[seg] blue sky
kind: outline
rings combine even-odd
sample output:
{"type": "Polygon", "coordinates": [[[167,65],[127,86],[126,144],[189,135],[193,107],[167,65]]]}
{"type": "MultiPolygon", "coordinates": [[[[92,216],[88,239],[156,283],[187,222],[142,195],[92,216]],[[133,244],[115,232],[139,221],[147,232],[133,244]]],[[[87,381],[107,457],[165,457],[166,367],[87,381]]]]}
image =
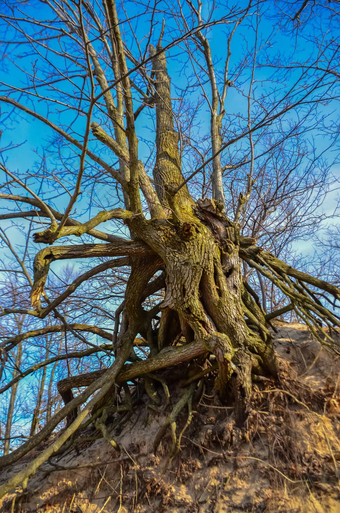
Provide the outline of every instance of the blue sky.
{"type": "MultiPolygon", "coordinates": [[[[231,43],[231,58],[230,65],[231,77],[235,82],[228,92],[226,107],[226,119],[232,120],[229,128],[226,122],[226,140],[244,129],[245,124],[240,117],[246,115],[247,104],[246,96],[249,86],[250,70],[245,70],[238,75],[245,57],[251,59],[256,25],[258,19],[260,35],[258,39],[259,51],[256,59],[258,66],[255,71],[254,96],[252,108],[252,117],[262,110],[261,102],[271,95],[280,97],[301,73],[299,69],[286,76],[290,80],[285,82],[284,71],[280,72],[280,84],[271,78],[272,68],[267,66],[275,54],[282,64],[288,63],[311,62],[317,55],[317,48],[311,44],[311,39],[325,22],[324,16],[314,17],[309,29],[301,27],[304,32],[304,42],[296,44],[294,32],[289,27],[287,19],[282,21],[283,31],[278,28],[276,6],[272,2],[260,3],[262,15],[256,15],[256,3],[236,33],[231,43]]],[[[5,153],[9,168],[24,173],[28,170],[33,173],[45,148],[47,167],[63,177],[65,164],[60,162],[50,143],[55,133],[40,122],[30,118],[27,114],[16,112],[6,125],[1,142],[2,149],[10,144],[20,144],[20,148],[5,153]]],[[[199,88],[184,91],[193,79],[192,69],[185,57],[185,43],[181,42],[168,51],[168,67],[172,80],[175,112],[184,98],[193,105],[203,96],[199,88]]],[[[22,87],[26,83],[22,70],[43,69],[43,61],[34,54],[24,55],[23,47],[12,45],[5,49],[11,59],[0,72],[0,80],[22,87]]],[[[131,27],[126,20],[122,25],[127,39],[133,28],[143,47],[147,39],[151,16],[142,17],[143,6],[126,1],[127,14],[132,16],[131,27]]],[[[223,69],[223,60],[226,54],[226,41],[234,24],[222,24],[206,30],[205,34],[210,43],[214,60],[217,66],[220,60],[220,73],[223,69]]],[[[22,103],[45,115],[52,121],[67,126],[74,118],[73,111],[63,109],[60,115],[53,111],[53,105],[47,110],[44,102],[18,93],[10,93],[10,97],[21,98],[22,103]]],[[[90,188],[84,186],[84,192],[77,208],[78,216],[92,198],[96,198],[105,208],[109,208],[115,184],[107,185],[97,188],[94,197],[90,188]]],[[[148,147],[143,142],[144,138],[152,141],[154,134],[154,124],[149,117],[141,115],[137,122],[140,132],[141,159],[148,160],[148,147]]],[[[198,125],[193,131],[194,138],[207,135],[209,131],[209,110],[204,105],[194,122],[198,125]]],[[[37,19],[49,17],[47,6],[37,1],[23,5],[24,13],[37,19]]],[[[168,44],[178,36],[176,19],[167,12],[163,45],[168,44]]],[[[215,10],[211,13],[212,4],[206,2],[202,12],[206,21],[210,14],[215,21],[225,16],[225,3],[215,4],[215,10]]],[[[84,132],[85,117],[80,117],[71,127],[80,141],[84,132]]],[[[320,152],[328,143],[327,137],[319,135],[315,128],[311,135],[317,138],[317,148],[320,152]]],[[[61,211],[69,198],[65,195],[53,199],[53,204],[61,211]]],[[[184,160],[184,172],[191,172],[195,165],[189,152],[188,160],[184,160]]],[[[157,41],[164,13],[159,13],[158,18],[153,44],[157,41]]],[[[327,204],[322,207],[329,211],[337,194],[333,190],[328,197],[327,204]]],[[[334,107],[331,103],[323,110],[335,121],[334,107]]],[[[73,150],[63,149],[66,164],[70,153],[79,154],[78,150],[73,150]]],[[[249,151],[247,138],[238,148],[242,151],[249,151]]],[[[105,157],[112,160],[112,156],[103,146],[99,149],[105,157]]],[[[287,123],[292,122],[296,113],[292,112],[285,117],[287,123]]],[[[53,66],[62,65],[64,60],[61,56],[53,62],[53,66]]],[[[12,109],[7,105],[1,104],[2,113],[12,109]]],[[[54,96],[49,87],[38,89],[47,93],[54,96]]],[[[40,183],[31,178],[29,182],[39,188],[40,183]]],[[[159,3],[159,10],[172,9],[159,3]]],[[[36,29],[26,24],[28,34],[36,29]]],[[[259,141],[256,151],[260,153],[263,145],[259,141]]],[[[71,92],[69,86],[64,85],[65,93],[71,92]]],[[[224,153],[224,158],[227,163],[229,150],[224,153]]],[[[79,85],[82,81],[75,77],[74,82],[79,85]]],[[[53,190],[50,186],[49,196],[53,198],[53,190]]],[[[136,44],[132,42],[132,48],[137,52],[136,44]]],[[[209,96],[209,86],[205,84],[205,88],[209,96]]],[[[57,40],[51,47],[58,48],[57,40]]],[[[333,166],[333,173],[337,173],[338,168],[333,166]]],[[[97,121],[99,112],[92,118],[97,121]]],[[[307,10],[303,17],[311,14],[307,10]]],[[[197,48],[193,55],[198,57],[197,48]]],[[[330,160],[334,156],[329,152],[330,160]]],[[[240,6],[247,4],[241,1],[240,6]]]]}

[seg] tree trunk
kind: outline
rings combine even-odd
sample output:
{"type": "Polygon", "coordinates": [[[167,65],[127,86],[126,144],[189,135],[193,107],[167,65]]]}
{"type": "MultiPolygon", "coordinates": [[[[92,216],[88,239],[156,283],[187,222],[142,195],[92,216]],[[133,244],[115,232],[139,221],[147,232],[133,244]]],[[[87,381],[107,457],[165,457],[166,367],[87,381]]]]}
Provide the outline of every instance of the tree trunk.
{"type": "MultiPolygon", "coordinates": [[[[10,449],[11,434],[13,417],[15,403],[17,392],[18,382],[13,385],[11,391],[10,400],[8,409],[7,414],[6,426],[5,431],[4,455],[8,454],[10,449]]],[[[22,343],[19,343],[17,350],[15,361],[15,368],[13,372],[13,379],[17,376],[21,365],[22,353],[22,343]]]]}
{"type": "MultiPolygon", "coordinates": [[[[41,413],[41,407],[42,401],[45,385],[46,377],[46,373],[47,367],[44,367],[42,373],[41,379],[39,383],[38,393],[37,396],[36,401],[36,405],[34,409],[31,425],[30,432],[30,437],[33,436],[38,426],[41,413]]],[[[47,360],[49,353],[49,345],[47,340],[46,357],[47,360]]]]}
{"type": "Polygon", "coordinates": [[[248,309],[244,304],[244,287],[242,279],[237,230],[218,209],[213,201],[205,200],[197,203],[196,215],[183,214],[181,218],[171,223],[146,223],[137,217],[131,221],[131,229],[150,246],[160,256],[165,268],[165,297],[161,305],[162,315],[167,318],[172,311],[172,320],[178,319],[179,333],[168,331],[166,338],[162,329],[158,341],[158,347],[171,346],[181,337],[183,342],[204,341],[207,352],[215,354],[218,364],[218,376],[216,380],[216,388],[222,400],[229,398],[228,386],[232,388],[235,401],[241,404],[238,417],[244,419],[251,390],[251,373],[263,373],[276,375],[276,364],[270,334],[265,326],[264,316],[260,308],[252,316],[250,308],[256,309],[248,296],[248,309]],[[257,324],[250,329],[245,320],[246,315],[257,320],[257,324]]]}
{"type": "Polygon", "coordinates": [[[52,394],[52,390],[54,382],[54,377],[55,371],[57,367],[57,361],[53,366],[51,372],[51,374],[49,379],[48,392],[47,396],[46,417],[46,423],[48,423],[52,415],[52,411],[53,403],[55,403],[55,395],[53,398],[52,394]]]}

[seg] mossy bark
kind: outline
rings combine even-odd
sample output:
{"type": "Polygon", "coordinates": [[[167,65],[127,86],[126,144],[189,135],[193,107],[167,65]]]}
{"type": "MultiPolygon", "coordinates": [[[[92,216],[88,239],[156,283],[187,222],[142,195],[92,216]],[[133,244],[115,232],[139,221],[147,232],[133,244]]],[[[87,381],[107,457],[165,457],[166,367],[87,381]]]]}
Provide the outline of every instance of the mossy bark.
{"type": "MultiPolygon", "coordinates": [[[[234,388],[237,381],[238,395],[235,400],[240,402],[239,419],[244,418],[251,391],[251,373],[276,374],[276,365],[270,333],[260,319],[251,328],[246,321],[246,308],[243,300],[244,290],[237,238],[220,241],[221,231],[214,231],[199,219],[194,212],[190,215],[187,211],[183,211],[180,219],[169,219],[164,223],[144,220],[136,216],[129,221],[130,229],[158,254],[164,266],[165,274],[165,296],[161,305],[162,319],[160,324],[159,347],[172,346],[180,336],[188,344],[199,341],[203,341],[206,351],[215,355],[218,365],[218,376],[216,380],[216,390],[223,401],[228,397],[228,383],[234,388]],[[174,322],[173,330],[169,329],[169,318],[174,322]]],[[[209,203],[210,217],[215,207],[214,201],[209,203]]],[[[230,226],[225,226],[225,231],[230,231],[230,226]]],[[[221,227],[223,221],[219,219],[221,227]]]]}

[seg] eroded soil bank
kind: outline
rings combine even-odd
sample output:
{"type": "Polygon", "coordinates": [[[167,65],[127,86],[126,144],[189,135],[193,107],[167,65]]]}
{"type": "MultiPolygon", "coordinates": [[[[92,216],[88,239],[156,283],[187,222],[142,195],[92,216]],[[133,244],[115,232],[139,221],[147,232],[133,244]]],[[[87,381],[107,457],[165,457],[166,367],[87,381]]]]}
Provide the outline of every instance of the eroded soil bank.
{"type": "MultiPolygon", "coordinates": [[[[262,380],[256,385],[252,410],[242,430],[234,426],[233,407],[220,405],[207,387],[203,392],[199,404],[193,405],[193,418],[181,441],[181,452],[169,461],[169,451],[172,441],[170,428],[164,431],[156,454],[153,453],[155,437],[166,420],[171,404],[164,408],[164,401],[158,408],[159,412],[145,405],[145,396],[141,395],[139,405],[125,413],[117,427],[108,426],[108,433],[120,448],[116,449],[97,430],[88,428],[78,435],[75,448],[66,450],[50,459],[29,482],[26,490],[18,489],[0,501],[0,512],[27,513],[59,512],[68,513],[148,513],[152,512],[191,513],[336,513],[340,512],[339,470],[340,462],[340,360],[320,347],[303,325],[278,323],[275,344],[280,366],[280,381],[262,380]]],[[[2,472],[0,484],[23,467],[22,463],[2,472]]],[[[176,424],[179,433],[188,420],[188,411],[184,408],[176,424]]],[[[25,464],[36,455],[36,451],[26,457],[25,464]]]]}

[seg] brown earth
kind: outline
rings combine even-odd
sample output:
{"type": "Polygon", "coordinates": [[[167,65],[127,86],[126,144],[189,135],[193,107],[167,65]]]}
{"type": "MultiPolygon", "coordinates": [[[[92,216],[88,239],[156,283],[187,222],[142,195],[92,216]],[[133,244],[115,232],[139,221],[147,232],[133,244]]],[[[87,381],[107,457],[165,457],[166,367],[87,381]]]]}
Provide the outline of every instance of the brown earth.
{"type": "MultiPolygon", "coordinates": [[[[280,366],[280,381],[261,380],[255,387],[253,408],[242,431],[234,426],[233,408],[219,405],[211,391],[205,390],[198,404],[194,404],[193,418],[182,439],[180,452],[170,461],[171,432],[169,428],[164,432],[156,455],[152,454],[154,440],[169,411],[169,407],[161,414],[145,406],[145,394],[140,399],[140,407],[135,406],[116,427],[108,427],[110,435],[118,445],[116,449],[93,429],[86,429],[78,435],[75,447],[51,458],[28,483],[27,490],[18,489],[0,501],[0,513],[44,513],[48,512],[77,513],[147,513],[151,512],[188,513],[340,513],[339,467],[340,463],[340,359],[324,349],[312,338],[304,325],[279,323],[275,340],[280,366]]],[[[0,484],[24,467],[22,462],[3,472],[0,478],[0,484]]],[[[188,420],[187,410],[183,409],[177,420],[179,432],[188,420]]],[[[32,452],[26,462],[35,456],[32,452]]]]}

